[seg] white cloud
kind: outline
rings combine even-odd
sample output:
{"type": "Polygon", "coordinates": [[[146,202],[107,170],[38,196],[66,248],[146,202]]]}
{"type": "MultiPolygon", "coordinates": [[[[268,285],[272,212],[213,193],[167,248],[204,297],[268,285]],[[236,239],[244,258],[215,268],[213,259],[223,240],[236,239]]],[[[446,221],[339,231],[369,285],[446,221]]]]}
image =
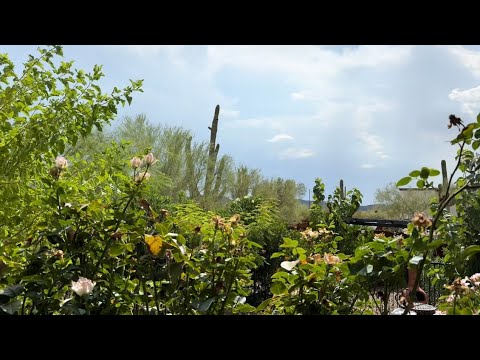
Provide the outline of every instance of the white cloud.
{"type": "Polygon", "coordinates": [[[389,156],[383,152],[381,151],[377,151],[376,154],[380,159],[384,159],[389,158],[389,156]]]}
{"type": "Polygon", "coordinates": [[[471,71],[476,77],[480,77],[480,52],[473,50],[468,49],[460,45],[454,46],[447,46],[449,52],[460,60],[461,63],[471,71]]]}
{"type": "Polygon", "coordinates": [[[305,99],[305,94],[302,92],[295,92],[291,93],[291,98],[296,101],[297,101],[305,99]]]}
{"type": "Polygon", "coordinates": [[[399,64],[408,61],[412,46],[362,46],[336,51],[329,47],[315,46],[274,46],[268,45],[242,46],[230,45],[226,46],[220,45],[208,46],[207,53],[209,60],[210,71],[215,72],[226,66],[233,66],[240,69],[252,71],[280,73],[290,79],[298,79],[307,80],[308,84],[318,79],[318,75],[327,76],[332,76],[346,69],[361,67],[376,67],[384,65],[399,64]]]}
{"type": "Polygon", "coordinates": [[[240,119],[236,119],[225,124],[225,128],[232,128],[236,129],[243,128],[264,128],[262,129],[268,128],[280,131],[284,131],[284,128],[282,124],[282,121],[274,117],[259,117],[261,118],[240,119]]]}
{"type": "Polygon", "coordinates": [[[238,110],[232,110],[223,108],[222,110],[221,108],[220,116],[226,118],[238,118],[240,114],[240,111],[238,110]]]}
{"type": "Polygon", "coordinates": [[[364,164],[363,165],[362,163],[361,168],[366,169],[375,168],[376,166],[372,164],[366,163],[364,164]]]}
{"type": "Polygon", "coordinates": [[[286,140],[291,140],[295,139],[291,136],[287,134],[277,134],[272,138],[266,141],[274,143],[286,140]]]}
{"type": "Polygon", "coordinates": [[[478,86],[473,88],[465,90],[456,89],[452,90],[448,96],[450,100],[456,101],[462,104],[463,111],[475,118],[480,110],[480,86],[478,86]]]}
{"type": "Polygon", "coordinates": [[[122,50],[137,56],[146,61],[153,62],[153,63],[157,61],[158,56],[162,55],[166,55],[170,62],[174,65],[179,68],[185,69],[189,66],[183,53],[186,47],[183,45],[105,45],[111,47],[122,50]]]}
{"type": "Polygon", "coordinates": [[[294,159],[305,158],[310,157],[314,155],[314,152],[308,149],[304,148],[295,148],[291,147],[279,153],[279,157],[281,160],[290,159],[294,159]]]}
{"type": "Polygon", "coordinates": [[[365,99],[366,105],[361,105],[357,107],[355,118],[355,126],[358,132],[357,136],[363,144],[368,156],[375,155],[381,159],[385,159],[389,156],[383,152],[384,147],[383,142],[380,136],[374,133],[377,128],[382,128],[377,113],[382,113],[390,111],[395,108],[391,104],[383,103],[375,99],[365,99]]]}

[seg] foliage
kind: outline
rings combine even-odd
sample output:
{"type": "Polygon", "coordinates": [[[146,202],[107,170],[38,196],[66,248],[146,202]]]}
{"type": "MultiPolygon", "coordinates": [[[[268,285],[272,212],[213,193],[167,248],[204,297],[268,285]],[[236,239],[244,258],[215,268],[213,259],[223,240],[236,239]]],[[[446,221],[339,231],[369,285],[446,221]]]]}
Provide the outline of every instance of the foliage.
{"type": "Polygon", "coordinates": [[[430,190],[422,191],[415,191],[416,189],[400,191],[392,182],[383,188],[377,190],[375,194],[375,203],[381,205],[380,214],[384,214],[386,219],[396,219],[403,220],[412,218],[416,212],[428,213],[432,199],[433,198],[438,196],[437,191],[430,190]]]}
{"type": "Polygon", "coordinates": [[[259,196],[277,202],[279,211],[279,215],[281,219],[289,224],[295,224],[305,219],[308,215],[308,211],[307,207],[299,202],[299,200],[306,192],[304,184],[297,184],[294,180],[288,179],[277,178],[268,180],[264,179],[257,184],[253,189],[252,194],[255,196],[259,196]]]}
{"type": "Polygon", "coordinates": [[[406,266],[409,260],[410,255],[405,246],[405,242],[401,236],[394,238],[385,237],[382,233],[374,236],[373,241],[368,242],[356,248],[354,256],[351,259],[349,266],[351,273],[357,275],[357,281],[362,284],[362,288],[368,289],[377,311],[381,314],[388,315],[388,302],[392,294],[400,288],[404,287],[406,266]]]}
{"type": "Polygon", "coordinates": [[[29,244],[4,242],[4,252],[11,255],[2,259],[8,268],[2,279],[7,283],[22,285],[21,308],[16,309],[17,313],[50,314],[192,314],[198,313],[221,314],[240,311],[247,306],[241,298],[248,295],[252,268],[256,267],[257,255],[254,249],[259,246],[245,237],[245,230],[235,216],[228,220],[204,212],[193,204],[178,205],[178,216],[171,216],[165,211],[157,213],[143,197],[151,177],[149,171],[155,162],[151,154],[145,155],[142,167],[135,167],[132,159],[133,172],[129,177],[124,174],[125,162],[115,162],[117,152],[122,151],[113,146],[90,162],[78,158],[67,169],[56,167],[57,173],[46,175],[40,179],[37,190],[41,189],[40,206],[49,210],[49,215],[31,232],[29,244]],[[74,295],[70,284],[82,277],[94,283],[93,291],[85,296],[74,295]]]}
{"type": "Polygon", "coordinates": [[[247,301],[253,305],[257,305],[270,296],[271,278],[280,264],[280,259],[271,259],[272,254],[278,251],[284,237],[289,236],[299,236],[298,233],[288,230],[284,222],[280,219],[276,205],[274,202],[258,197],[251,196],[247,196],[234,200],[229,207],[229,215],[237,213],[242,218],[247,230],[247,236],[250,240],[254,241],[262,246],[261,253],[262,257],[258,263],[258,267],[253,272],[253,292],[247,301]]]}
{"type": "Polygon", "coordinates": [[[365,239],[364,234],[369,231],[369,228],[349,225],[346,221],[353,216],[360,206],[362,199],[362,195],[358,189],[352,189],[343,194],[341,189],[337,187],[329,197],[324,207],[323,202],[325,198],[324,191],[324,185],[321,179],[317,178],[315,181],[315,186],[313,190],[314,196],[314,202],[311,208],[310,215],[310,222],[313,227],[327,228],[331,230],[343,240],[339,244],[339,250],[347,254],[353,254],[355,247],[363,243],[365,239]]]}
{"type": "Polygon", "coordinates": [[[324,185],[320,177],[315,180],[309,228],[300,232],[286,227],[307,218],[308,210],[297,202],[305,193],[305,187],[292,180],[262,178],[260,172],[243,166],[235,167],[227,154],[217,160],[219,148],[216,140],[219,106],[212,123],[210,143],[193,143],[190,132],[180,128],[150,124],[144,115],[125,119],[115,131],[101,132],[114,119],[118,106],[131,102],[133,93],[141,90],[141,81],[134,81],[122,90],[115,87],[110,94],[103,93],[98,84],[103,75],[99,65],[90,73],[75,69],[72,62],[61,61],[62,47],[39,48],[38,56],[30,56],[19,75],[6,55],[0,55],[0,154],[2,207],[0,211],[0,314],[334,314],[387,313],[387,302],[392,291],[403,285],[406,269],[417,271],[416,288],[424,270],[437,286],[446,285],[439,309],[449,314],[478,314],[480,307],[480,192],[480,156],[475,152],[480,146],[480,114],[476,122],[464,125],[462,120],[451,114],[449,126],[460,131],[451,143],[458,148],[455,169],[437,190],[431,178],[440,174],[439,170],[422,167],[397,182],[398,187],[414,181],[418,188],[439,192],[429,203],[431,218],[417,211],[425,208],[426,202],[410,199],[407,208],[398,204],[408,201],[390,186],[377,192],[377,199],[387,212],[412,219],[404,235],[392,238],[374,234],[370,228],[349,225],[348,220],[359,208],[363,195],[356,189],[346,191],[342,185],[326,198],[324,185]],[[444,267],[429,266],[433,260],[443,260],[444,267]],[[454,204],[457,211],[451,215],[447,209],[454,204]],[[230,193],[237,199],[224,204],[230,193]],[[452,181],[459,170],[461,176],[452,181]]]}
{"type": "Polygon", "coordinates": [[[468,277],[455,279],[452,284],[445,288],[449,290],[449,294],[442,297],[439,305],[439,309],[443,314],[454,315],[480,315],[480,273],[476,273],[468,277]]]}
{"type": "MultiPolygon", "coordinates": [[[[478,266],[479,242],[478,233],[475,229],[475,222],[469,219],[478,217],[478,191],[476,186],[480,178],[480,157],[474,152],[480,145],[480,114],[477,118],[477,122],[471,123],[465,126],[460,118],[450,114],[449,128],[456,127],[460,132],[450,143],[459,146],[456,158],[457,163],[449,179],[444,181],[445,185],[438,202],[432,202],[431,207],[433,218],[427,225],[430,229],[427,235],[419,242],[422,246],[418,248],[419,253],[415,258],[419,259],[415,265],[418,273],[421,274],[425,266],[433,257],[441,255],[445,264],[443,271],[435,274],[437,281],[441,284],[447,284],[452,282],[454,278],[467,276],[471,269],[478,266]],[[455,200],[457,213],[453,215],[448,212],[447,208],[455,200]],[[463,174],[454,183],[453,180],[458,169],[463,174]],[[466,147],[471,145],[472,151],[466,147]]],[[[429,180],[431,176],[435,176],[439,174],[438,170],[423,167],[419,170],[412,171],[409,176],[399,181],[397,185],[402,185],[414,178],[418,178],[417,187],[433,189],[433,182],[429,180]]],[[[415,285],[418,285],[419,275],[415,285]]]]}
{"type": "Polygon", "coordinates": [[[103,93],[98,85],[103,75],[101,66],[96,65],[91,73],[75,68],[72,61],[60,61],[63,54],[61,45],[45,48],[39,48],[37,56],[30,55],[21,72],[16,74],[14,65],[5,54],[0,55],[0,173],[2,208],[0,212],[0,233],[2,237],[9,237],[12,241],[24,239],[25,234],[42,218],[37,215],[48,210],[41,209],[37,193],[38,179],[45,175],[45,167],[59,154],[63,154],[66,148],[75,145],[81,137],[88,135],[94,128],[101,129],[115,117],[118,106],[131,102],[133,93],[141,90],[141,81],[131,81],[131,85],[122,89],[114,88],[110,94],[103,93]]]}
{"type": "Polygon", "coordinates": [[[315,239],[311,238],[311,243],[304,247],[299,246],[299,241],[285,237],[280,251],[274,254],[271,258],[280,258],[284,260],[281,264],[281,268],[272,276],[273,282],[271,287],[272,297],[257,307],[258,312],[276,314],[348,314],[352,312],[358,299],[368,300],[368,293],[361,288],[350,273],[348,266],[348,256],[337,252],[337,245],[335,240],[331,238],[330,233],[324,233],[315,239]]]}

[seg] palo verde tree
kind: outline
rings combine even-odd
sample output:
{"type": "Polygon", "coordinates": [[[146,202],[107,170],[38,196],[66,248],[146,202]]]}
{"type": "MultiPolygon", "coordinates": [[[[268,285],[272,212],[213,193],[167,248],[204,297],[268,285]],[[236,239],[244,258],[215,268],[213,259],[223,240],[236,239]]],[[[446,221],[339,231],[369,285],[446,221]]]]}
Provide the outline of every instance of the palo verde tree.
{"type": "Polygon", "coordinates": [[[256,185],[261,181],[261,174],[260,170],[256,169],[248,169],[248,167],[244,165],[239,165],[235,170],[232,177],[232,183],[230,192],[233,199],[241,198],[251,194],[256,185]]]}

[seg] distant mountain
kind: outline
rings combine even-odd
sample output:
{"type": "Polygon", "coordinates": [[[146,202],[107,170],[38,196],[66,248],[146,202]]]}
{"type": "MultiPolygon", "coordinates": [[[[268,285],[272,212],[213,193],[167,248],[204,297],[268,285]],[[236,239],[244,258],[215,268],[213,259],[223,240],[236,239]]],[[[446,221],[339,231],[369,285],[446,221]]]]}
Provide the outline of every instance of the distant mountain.
{"type": "MultiPolygon", "coordinates": [[[[361,205],[358,211],[367,211],[372,209],[376,205],[361,205]]],[[[310,201],[301,199],[302,200],[299,200],[301,203],[308,207],[309,206],[309,202],[310,201]]],[[[310,204],[314,203],[311,200],[310,204]]]]}

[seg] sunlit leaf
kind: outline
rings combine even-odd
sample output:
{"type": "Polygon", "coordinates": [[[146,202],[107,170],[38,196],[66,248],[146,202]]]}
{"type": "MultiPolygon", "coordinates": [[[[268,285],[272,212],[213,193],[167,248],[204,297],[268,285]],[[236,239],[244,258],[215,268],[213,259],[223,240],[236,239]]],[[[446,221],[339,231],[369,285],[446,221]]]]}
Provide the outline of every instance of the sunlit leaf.
{"type": "Polygon", "coordinates": [[[279,295],[285,293],[287,289],[284,283],[279,281],[277,281],[271,286],[270,291],[275,295],[279,295]]]}
{"type": "Polygon", "coordinates": [[[468,258],[468,257],[478,253],[480,252],[480,245],[473,245],[469,246],[464,250],[462,255],[464,259],[468,258]]]}
{"type": "Polygon", "coordinates": [[[145,241],[151,253],[156,256],[160,253],[162,246],[162,239],[160,236],[156,235],[149,235],[145,234],[145,241]]]}
{"type": "Polygon", "coordinates": [[[408,184],[409,184],[412,179],[411,177],[405,177],[401,179],[397,182],[396,186],[398,187],[400,186],[404,186],[408,184]]]}

